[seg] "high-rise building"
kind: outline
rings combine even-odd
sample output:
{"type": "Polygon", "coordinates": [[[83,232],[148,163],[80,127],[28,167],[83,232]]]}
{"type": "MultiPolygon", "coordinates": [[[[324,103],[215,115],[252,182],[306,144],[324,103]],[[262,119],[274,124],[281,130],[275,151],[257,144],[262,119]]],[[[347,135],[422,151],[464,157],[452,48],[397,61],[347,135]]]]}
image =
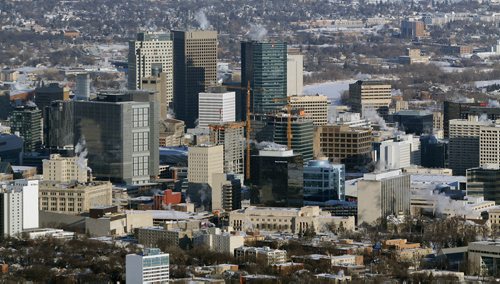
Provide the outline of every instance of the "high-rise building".
{"type": "Polygon", "coordinates": [[[185,121],[187,128],[193,128],[198,117],[198,94],[206,91],[208,86],[215,86],[217,82],[217,31],[172,31],[174,47],[174,110],[176,114],[176,118],[185,121]]]}
{"type": "Polygon", "coordinates": [[[318,128],[318,133],[320,144],[320,151],[324,156],[328,157],[331,162],[345,164],[347,169],[352,169],[367,164],[371,161],[372,141],[373,141],[371,129],[363,128],[352,128],[347,125],[325,125],[318,128]]]}
{"type": "Polygon", "coordinates": [[[500,125],[496,124],[497,125],[485,126],[480,126],[479,149],[479,165],[492,164],[500,165],[500,125]]]}
{"type": "Polygon", "coordinates": [[[232,211],[241,208],[241,194],[243,175],[228,174],[223,173],[223,174],[213,174],[212,201],[212,211],[217,210],[232,211]]]}
{"type": "Polygon", "coordinates": [[[55,102],[49,109],[48,116],[49,120],[48,124],[50,128],[48,134],[51,145],[63,145],[67,143],[73,146],[84,141],[88,152],[88,163],[94,177],[109,180],[120,183],[133,184],[147,183],[159,174],[159,129],[158,106],[155,102],[155,93],[142,91],[107,93],[99,94],[95,100],[87,101],[55,102]],[[62,133],[64,129],[68,129],[68,133],[62,133]]]}
{"type": "Polygon", "coordinates": [[[421,166],[427,168],[446,168],[448,164],[448,142],[446,141],[437,139],[434,135],[429,135],[420,137],[421,147],[421,166]]]}
{"type": "Polygon", "coordinates": [[[0,158],[2,162],[7,162],[16,165],[20,165],[22,160],[23,150],[23,139],[17,136],[18,135],[0,133],[0,158]]]}
{"type": "Polygon", "coordinates": [[[468,118],[466,114],[471,107],[480,105],[477,103],[457,103],[449,101],[445,101],[443,104],[443,122],[444,138],[449,139],[449,121],[453,119],[464,119],[468,118]]]}
{"type": "Polygon", "coordinates": [[[143,254],[127,254],[125,263],[126,279],[126,283],[146,283],[150,284],[155,283],[169,283],[169,254],[163,253],[158,248],[145,248],[143,254]]]}
{"type": "Polygon", "coordinates": [[[405,168],[411,165],[420,165],[421,161],[420,140],[412,135],[401,135],[403,136],[398,136],[392,139],[374,143],[375,154],[379,169],[384,170],[393,170],[405,168]]]}
{"type": "Polygon", "coordinates": [[[39,223],[38,213],[39,215],[38,201],[39,195],[38,180],[16,180],[6,184],[0,184],[0,217],[0,232],[1,236],[14,236],[21,233],[24,230],[38,228],[39,223]]]}
{"type": "Polygon", "coordinates": [[[160,95],[160,118],[166,118],[167,109],[172,101],[173,93],[173,44],[170,33],[158,32],[145,32],[138,33],[136,39],[129,42],[128,67],[128,89],[133,90],[143,89],[150,91],[157,91],[160,95]]]}
{"type": "Polygon", "coordinates": [[[292,96],[290,99],[290,103],[292,110],[297,111],[299,115],[303,115],[305,118],[313,120],[314,126],[326,125],[328,122],[328,107],[329,103],[327,97],[323,95],[312,95],[310,96],[292,96]]]}
{"type": "Polygon", "coordinates": [[[223,153],[224,149],[223,145],[201,145],[197,146],[189,147],[188,154],[188,179],[190,183],[198,183],[207,184],[211,186],[213,185],[213,174],[219,174],[224,172],[224,158],[223,153]]]}
{"type": "Polygon", "coordinates": [[[397,170],[385,172],[365,174],[362,180],[358,181],[358,225],[363,223],[372,224],[376,223],[381,218],[385,218],[390,215],[402,215],[409,214],[410,208],[410,175],[402,174],[401,170],[397,170]]]}
{"type": "Polygon", "coordinates": [[[43,127],[44,135],[44,143],[46,148],[53,149],[59,149],[70,148],[74,146],[74,103],[71,101],[55,101],[45,108],[44,113],[43,127]]]}
{"type": "Polygon", "coordinates": [[[78,100],[89,100],[90,98],[90,75],[87,73],[80,73],[76,75],[76,87],[75,98],[78,100]]]}
{"type": "Polygon", "coordinates": [[[304,172],[303,176],[304,184],[304,205],[325,205],[325,202],[333,200],[345,200],[345,166],[341,164],[332,164],[326,159],[322,159],[320,160],[310,160],[304,167],[304,172]]]}
{"type": "Polygon", "coordinates": [[[28,152],[35,151],[41,148],[42,144],[42,111],[34,107],[23,106],[25,107],[19,107],[14,110],[11,115],[10,122],[11,120],[11,134],[19,133],[20,137],[22,137],[24,141],[24,150],[28,152]]]}
{"type": "Polygon", "coordinates": [[[359,80],[359,81],[349,85],[349,91],[350,103],[352,111],[362,113],[366,109],[372,109],[383,115],[388,114],[388,109],[390,105],[392,100],[391,91],[391,85],[383,82],[377,81],[363,81],[359,80]]]}
{"type": "Polygon", "coordinates": [[[303,203],[303,160],[301,154],[295,154],[293,150],[287,150],[283,148],[268,148],[260,150],[258,155],[252,155],[251,160],[251,182],[252,186],[251,193],[251,200],[252,204],[261,204],[271,206],[301,206],[303,203]]]}
{"type": "Polygon", "coordinates": [[[500,204],[500,185],[498,182],[500,179],[500,168],[498,164],[486,164],[480,167],[468,169],[466,173],[467,181],[466,188],[467,186],[467,195],[474,196],[484,197],[485,200],[495,201],[497,205],[500,204]]]}
{"type": "Polygon", "coordinates": [[[35,89],[35,103],[40,110],[45,110],[45,107],[50,105],[51,102],[58,100],[70,100],[69,93],[69,89],[62,87],[57,83],[51,83],[46,86],[42,81],[42,85],[35,89]]]}
{"type": "Polygon", "coordinates": [[[63,157],[59,154],[51,154],[49,160],[43,160],[43,177],[44,181],[51,181],[63,183],[69,183],[75,181],[82,183],[88,181],[88,171],[89,169],[87,165],[88,162],[86,158],[74,156],[75,157],[63,157]]]}
{"type": "Polygon", "coordinates": [[[111,206],[112,204],[112,183],[104,181],[100,182],[78,183],[67,184],[51,181],[42,181],[39,187],[40,197],[37,201],[37,206],[39,205],[40,210],[51,212],[74,215],[89,211],[92,207],[111,206]]]}
{"type": "Polygon", "coordinates": [[[287,96],[301,96],[303,93],[303,56],[298,49],[288,49],[287,60],[287,96]]]}
{"type": "MultiPolygon", "coordinates": [[[[287,90],[287,44],[280,42],[263,42],[251,41],[241,43],[241,84],[243,88],[246,88],[249,81],[252,89],[251,93],[250,104],[251,112],[262,114],[275,112],[281,108],[286,104],[287,90]]],[[[239,119],[243,120],[246,107],[246,100],[243,96],[239,96],[240,101],[236,102],[240,106],[239,119]]]]}
{"type": "Polygon", "coordinates": [[[480,121],[477,116],[469,116],[469,119],[454,119],[449,121],[449,166],[453,171],[453,175],[465,175],[467,169],[480,166],[480,127],[488,126],[492,123],[489,121],[480,121]]]}
{"type": "Polygon", "coordinates": [[[221,88],[210,88],[208,92],[200,92],[198,100],[198,127],[206,128],[212,124],[221,124],[236,121],[235,98],[235,92],[228,92],[221,88]]]}
{"type": "Polygon", "coordinates": [[[245,147],[244,124],[236,122],[234,123],[230,123],[211,125],[209,126],[210,130],[210,141],[212,144],[224,146],[224,173],[244,174],[245,156],[245,147]]]}

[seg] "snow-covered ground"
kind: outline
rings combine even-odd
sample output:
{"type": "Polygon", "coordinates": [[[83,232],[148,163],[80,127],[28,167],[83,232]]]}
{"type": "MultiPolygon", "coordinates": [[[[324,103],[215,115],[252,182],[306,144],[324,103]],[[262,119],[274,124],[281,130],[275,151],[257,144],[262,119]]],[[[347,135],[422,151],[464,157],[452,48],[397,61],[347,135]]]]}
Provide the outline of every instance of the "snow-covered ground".
{"type": "Polygon", "coordinates": [[[337,105],[339,104],[342,93],[349,90],[349,84],[355,82],[354,78],[353,80],[348,80],[334,81],[328,82],[309,85],[304,86],[304,95],[312,95],[319,94],[327,96],[332,105],[337,105]]]}
{"type": "Polygon", "coordinates": [[[500,84],[500,80],[488,80],[486,81],[476,81],[474,82],[474,86],[477,88],[483,88],[491,85],[500,84]]]}

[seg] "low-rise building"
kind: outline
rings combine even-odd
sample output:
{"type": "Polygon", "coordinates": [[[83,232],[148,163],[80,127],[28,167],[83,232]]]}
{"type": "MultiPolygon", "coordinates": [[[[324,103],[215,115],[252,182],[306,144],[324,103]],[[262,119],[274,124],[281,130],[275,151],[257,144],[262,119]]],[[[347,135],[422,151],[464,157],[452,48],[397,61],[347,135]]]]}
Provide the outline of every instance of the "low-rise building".
{"type": "Polygon", "coordinates": [[[193,246],[200,245],[204,245],[208,247],[212,250],[221,253],[234,255],[234,251],[235,249],[244,245],[244,236],[237,234],[232,234],[228,232],[223,232],[218,228],[210,228],[205,230],[201,230],[193,239],[193,246]]]}
{"type": "Polygon", "coordinates": [[[259,230],[280,232],[287,233],[303,233],[309,230],[314,230],[314,232],[322,232],[327,230],[329,226],[341,227],[349,231],[354,229],[354,216],[342,217],[332,216],[327,212],[322,210],[317,206],[307,206],[300,208],[263,207],[251,206],[246,208],[232,211],[229,214],[229,224],[236,230],[243,231],[255,229],[259,230]]]}
{"type": "Polygon", "coordinates": [[[471,275],[493,276],[497,276],[499,272],[500,262],[500,240],[489,240],[487,241],[481,241],[469,243],[468,248],[468,259],[467,266],[471,275]]]}
{"type": "Polygon", "coordinates": [[[268,247],[250,247],[242,246],[234,250],[234,257],[240,261],[249,262],[258,262],[258,263],[262,262],[268,265],[271,265],[281,263],[286,263],[286,251],[284,250],[272,249],[268,247]]]}
{"type": "Polygon", "coordinates": [[[76,183],[66,184],[49,181],[41,181],[39,188],[39,205],[40,209],[45,211],[69,214],[78,214],[89,211],[91,207],[108,206],[112,205],[112,183],[104,181],[100,182],[76,183]]]}
{"type": "Polygon", "coordinates": [[[122,236],[133,232],[135,228],[149,227],[153,226],[152,215],[149,211],[135,211],[131,210],[123,213],[118,213],[106,214],[97,218],[90,217],[85,219],[85,223],[86,233],[92,237],[113,236],[122,236]]]}
{"type": "Polygon", "coordinates": [[[130,254],[126,256],[126,283],[168,283],[169,279],[169,254],[162,253],[159,249],[149,248],[146,248],[142,254],[130,254]]]}
{"type": "Polygon", "coordinates": [[[152,227],[138,228],[135,232],[138,243],[147,247],[159,247],[160,242],[168,245],[169,246],[178,246],[182,248],[187,248],[191,246],[193,237],[193,230],[169,229],[162,227],[156,227],[152,227]]]}

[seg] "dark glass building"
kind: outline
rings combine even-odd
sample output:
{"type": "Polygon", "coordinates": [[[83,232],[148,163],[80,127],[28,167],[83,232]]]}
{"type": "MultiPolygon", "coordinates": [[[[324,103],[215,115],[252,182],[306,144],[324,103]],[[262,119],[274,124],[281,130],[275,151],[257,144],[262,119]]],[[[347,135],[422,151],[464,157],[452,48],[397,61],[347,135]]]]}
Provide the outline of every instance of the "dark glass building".
{"type": "Polygon", "coordinates": [[[485,200],[495,201],[498,206],[500,203],[500,168],[496,165],[484,165],[486,166],[468,169],[466,173],[467,179],[467,195],[483,196],[485,200]]]}
{"type": "Polygon", "coordinates": [[[332,164],[326,159],[324,160],[312,160],[307,163],[304,168],[303,181],[304,179],[304,205],[317,205],[321,206],[326,205],[326,202],[331,201],[343,201],[345,198],[345,166],[341,164],[332,164]]]}
{"type": "Polygon", "coordinates": [[[11,133],[19,133],[20,137],[22,137],[24,141],[24,151],[29,152],[36,151],[42,147],[42,111],[35,107],[25,106],[22,107],[18,107],[11,113],[10,121],[11,133]]]}
{"type": "Polygon", "coordinates": [[[294,154],[292,150],[279,149],[275,148],[270,148],[259,151],[258,155],[251,156],[251,204],[259,204],[267,206],[288,206],[297,207],[303,205],[303,160],[301,154],[294,154]]]}
{"type": "Polygon", "coordinates": [[[426,111],[412,110],[403,110],[390,115],[389,116],[389,122],[397,123],[399,130],[404,131],[408,134],[414,134],[419,135],[432,133],[433,129],[433,114],[426,111]]]}
{"type": "MultiPolygon", "coordinates": [[[[272,113],[281,108],[286,104],[287,92],[287,44],[282,42],[266,42],[250,41],[241,43],[241,87],[246,89],[249,81],[252,89],[251,94],[251,104],[250,108],[252,113],[272,113]]],[[[238,96],[236,101],[237,107],[237,119],[241,120],[245,120],[246,99],[242,96],[238,96]]]]}
{"type": "Polygon", "coordinates": [[[448,141],[439,140],[433,135],[420,136],[421,150],[421,166],[428,168],[446,168],[448,159],[448,141]]]}

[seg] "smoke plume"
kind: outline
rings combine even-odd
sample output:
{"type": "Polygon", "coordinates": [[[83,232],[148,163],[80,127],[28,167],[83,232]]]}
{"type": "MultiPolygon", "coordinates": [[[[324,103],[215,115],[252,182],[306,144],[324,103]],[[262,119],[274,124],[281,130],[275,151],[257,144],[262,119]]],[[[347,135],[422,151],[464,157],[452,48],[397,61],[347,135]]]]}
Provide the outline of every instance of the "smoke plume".
{"type": "Polygon", "coordinates": [[[195,15],[195,20],[198,22],[200,29],[205,30],[209,28],[210,27],[210,23],[207,18],[205,13],[203,10],[199,10],[195,15]]]}
{"type": "Polygon", "coordinates": [[[261,25],[259,24],[250,24],[250,29],[247,34],[248,38],[255,41],[262,41],[267,35],[267,29],[261,25]]]}
{"type": "Polygon", "coordinates": [[[369,120],[372,123],[378,124],[381,130],[388,130],[388,128],[384,119],[381,117],[379,115],[374,108],[366,108],[364,109],[363,110],[363,116],[364,118],[369,120]]]}
{"type": "Polygon", "coordinates": [[[285,149],[288,147],[284,145],[283,145],[268,141],[256,142],[254,140],[254,143],[255,147],[259,150],[267,149],[271,148],[272,149],[285,149]]]}
{"type": "Polygon", "coordinates": [[[87,166],[87,161],[86,156],[87,158],[88,152],[86,146],[86,142],[85,137],[82,136],[75,147],[75,153],[77,157],[76,162],[78,166],[82,169],[86,170],[91,171],[91,168],[87,166]]]}

